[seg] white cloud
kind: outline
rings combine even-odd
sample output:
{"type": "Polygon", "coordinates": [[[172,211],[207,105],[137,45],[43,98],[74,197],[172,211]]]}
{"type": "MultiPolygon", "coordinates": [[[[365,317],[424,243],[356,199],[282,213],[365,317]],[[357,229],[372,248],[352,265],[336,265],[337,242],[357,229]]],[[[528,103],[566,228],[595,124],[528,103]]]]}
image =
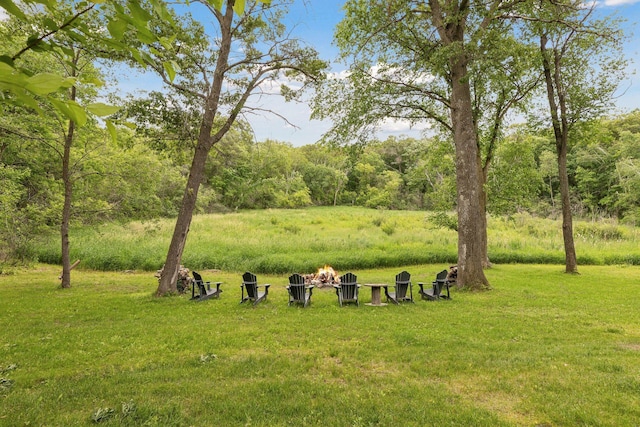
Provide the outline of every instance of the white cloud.
{"type": "Polygon", "coordinates": [[[272,95],[272,94],[279,95],[281,92],[281,86],[284,85],[293,90],[300,90],[303,86],[300,81],[292,80],[288,79],[284,77],[280,77],[273,80],[267,80],[261,83],[259,87],[263,94],[267,94],[272,95]]]}
{"type": "Polygon", "coordinates": [[[0,21],[2,21],[7,20],[9,16],[8,15],[6,11],[2,8],[0,8],[0,21]]]}
{"type": "Polygon", "coordinates": [[[348,78],[351,74],[352,73],[348,70],[343,70],[336,73],[335,72],[329,73],[327,75],[327,79],[332,80],[343,80],[348,78]]]}
{"type": "Polygon", "coordinates": [[[385,64],[377,64],[370,69],[370,74],[376,78],[386,78],[390,80],[397,81],[407,84],[416,85],[420,85],[428,83],[432,81],[434,76],[428,73],[420,72],[416,73],[405,69],[393,66],[389,66],[385,64]]]}
{"type": "Polygon", "coordinates": [[[428,123],[419,123],[413,124],[407,120],[388,118],[379,124],[379,130],[382,132],[396,133],[419,132],[430,129],[431,125],[428,123]]]}

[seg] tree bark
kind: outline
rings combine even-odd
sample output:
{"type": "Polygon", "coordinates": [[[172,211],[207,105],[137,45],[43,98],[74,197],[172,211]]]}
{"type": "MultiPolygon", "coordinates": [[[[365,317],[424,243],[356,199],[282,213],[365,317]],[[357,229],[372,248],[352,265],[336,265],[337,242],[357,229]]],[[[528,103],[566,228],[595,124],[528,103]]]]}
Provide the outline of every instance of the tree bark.
{"type": "Polygon", "coordinates": [[[482,290],[491,288],[484,274],[483,264],[485,253],[483,211],[481,204],[482,190],[482,181],[477,133],[475,124],[471,92],[467,66],[468,60],[464,50],[466,22],[470,4],[467,0],[446,2],[444,12],[439,1],[432,0],[428,2],[431,7],[435,26],[443,43],[460,51],[450,57],[449,62],[451,92],[450,107],[452,130],[456,151],[456,172],[458,223],[458,269],[457,286],[473,290],[482,290]]]}
{"type": "MultiPolygon", "coordinates": [[[[69,227],[71,214],[72,190],[72,184],[70,174],[70,151],[75,129],[75,123],[69,119],[68,130],[65,136],[62,164],[62,175],[64,190],[64,197],[60,230],[61,236],[61,257],[62,265],[61,288],[71,288],[71,280],[70,276],[71,272],[69,232],[69,227]]],[[[71,90],[74,100],[76,89],[74,85],[71,90]]]]}
{"type": "MultiPolygon", "coordinates": [[[[70,169],[70,163],[71,147],[73,143],[75,130],[75,122],[69,119],[67,132],[64,138],[64,143],[62,161],[62,177],[64,189],[64,196],[60,230],[61,238],[61,260],[62,264],[61,285],[62,288],[71,288],[71,271],[70,252],[69,229],[71,214],[73,186],[70,169]]],[[[75,53],[73,57],[71,72],[71,77],[77,77],[77,72],[76,66],[79,60],[79,54],[75,53]]],[[[75,101],[77,96],[77,90],[75,85],[70,88],[69,101],[75,101]]]]}
{"type": "Polygon", "coordinates": [[[573,235],[572,216],[571,208],[569,184],[567,169],[567,146],[566,137],[563,137],[560,144],[557,144],[558,167],[562,208],[562,228],[565,253],[565,273],[578,273],[577,257],[573,235]]]}
{"type": "Polygon", "coordinates": [[[212,85],[207,95],[197,143],[186,187],[174,231],[156,293],[159,296],[177,292],[177,283],[178,273],[194,210],[200,185],[204,177],[205,166],[208,155],[214,143],[212,136],[213,123],[218,109],[225,74],[227,67],[232,38],[231,24],[233,19],[233,8],[234,0],[228,0],[224,15],[217,14],[221,29],[221,41],[212,85]]]}
{"type": "Polygon", "coordinates": [[[578,273],[577,257],[573,235],[572,218],[568,175],[567,168],[568,135],[569,129],[566,106],[566,101],[560,74],[561,62],[560,54],[552,49],[554,65],[552,70],[550,54],[547,48],[548,38],[543,34],[540,38],[540,47],[549,105],[557,152],[559,184],[562,204],[562,228],[565,252],[565,273],[578,273]]]}
{"type": "Polygon", "coordinates": [[[480,208],[482,212],[481,218],[482,226],[481,224],[482,234],[482,262],[483,268],[487,269],[492,267],[488,254],[488,228],[487,209],[488,197],[486,189],[488,168],[482,168],[479,164],[480,171],[480,175],[482,178],[480,185],[480,208]]]}
{"type": "Polygon", "coordinates": [[[457,58],[451,62],[451,102],[452,106],[451,113],[454,140],[456,149],[456,171],[458,222],[458,286],[473,290],[481,290],[490,288],[484,273],[483,265],[485,254],[485,214],[481,205],[482,193],[482,178],[478,162],[479,156],[473,116],[472,101],[470,88],[467,78],[467,70],[464,58],[457,58]]]}

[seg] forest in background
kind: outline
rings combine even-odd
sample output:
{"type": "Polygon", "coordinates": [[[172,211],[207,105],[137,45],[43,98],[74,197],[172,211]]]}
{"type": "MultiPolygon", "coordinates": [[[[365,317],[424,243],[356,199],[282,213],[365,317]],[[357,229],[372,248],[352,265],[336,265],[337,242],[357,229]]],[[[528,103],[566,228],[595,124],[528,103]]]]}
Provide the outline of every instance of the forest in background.
{"type": "MultiPolygon", "coordinates": [[[[390,210],[408,209],[437,212],[431,218],[448,227],[455,227],[455,217],[445,213],[455,209],[456,200],[454,150],[452,142],[435,137],[420,139],[394,137],[361,145],[342,146],[338,144],[318,143],[295,147],[285,142],[271,140],[256,142],[248,129],[237,126],[209,155],[206,180],[198,198],[198,213],[230,212],[240,209],[293,208],[316,206],[351,205],[390,210]]],[[[192,146],[188,138],[178,138],[176,130],[145,127],[121,129],[115,142],[98,123],[82,127],[81,143],[72,150],[74,186],[73,220],[75,224],[96,224],[113,221],[123,222],[175,216],[180,205],[192,146]]],[[[581,129],[579,140],[573,141],[569,159],[569,169],[574,212],[579,218],[595,220],[609,218],[635,226],[640,216],[640,111],[634,112],[596,121],[581,129]]],[[[27,138],[4,131],[1,140],[0,186],[1,238],[7,243],[2,258],[28,258],[28,245],[40,234],[58,230],[63,192],[59,159],[55,146],[44,139],[27,138]]],[[[488,181],[488,211],[493,214],[529,213],[540,217],[556,219],[559,214],[557,171],[552,136],[520,125],[512,128],[497,150],[488,181]]],[[[24,132],[55,132],[55,123],[49,123],[41,116],[3,107],[2,123],[15,126],[18,122],[24,132]]],[[[134,101],[129,108],[140,108],[141,101],[134,101]]],[[[186,113],[173,110],[174,117],[186,113]]]]}

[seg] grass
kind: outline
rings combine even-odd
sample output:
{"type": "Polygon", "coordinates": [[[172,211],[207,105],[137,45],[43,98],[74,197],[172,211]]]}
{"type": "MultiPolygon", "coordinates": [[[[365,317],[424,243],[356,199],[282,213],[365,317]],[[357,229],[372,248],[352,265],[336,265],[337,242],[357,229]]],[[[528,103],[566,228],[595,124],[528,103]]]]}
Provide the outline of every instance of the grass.
{"type": "MultiPolygon", "coordinates": [[[[566,275],[558,265],[498,265],[486,272],[494,290],[482,293],[453,292],[453,300],[380,307],[338,307],[335,292],[316,288],[310,308],[287,307],[286,275],[258,275],[260,282],[272,283],[268,300],[254,308],[240,304],[240,273],[203,271],[204,280],[223,280],[221,299],[194,303],[186,297],[152,298],[157,283],[151,272],[104,272],[75,269],[72,289],[58,288],[59,267],[39,265],[0,276],[0,309],[2,323],[0,357],[0,426],[40,425],[173,426],[207,425],[232,426],[442,426],[634,426],[640,418],[640,327],[636,319],[640,295],[640,266],[581,266],[581,275],[566,275]]],[[[399,268],[353,270],[361,282],[390,282],[399,268]]],[[[407,266],[414,282],[431,280],[443,264],[407,266]]],[[[369,288],[362,289],[364,303],[370,300],[369,288]]]]}
{"type": "MultiPolygon", "coordinates": [[[[256,273],[273,273],[310,272],[327,263],[339,269],[359,269],[440,263],[453,264],[457,259],[457,236],[456,231],[434,227],[427,212],[405,211],[382,211],[352,207],[294,209],[292,210],[264,210],[194,217],[182,260],[184,265],[192,269],[219,269],[227,271],[252,271],[256,273]]],[[[71,233],[71,258],[82,260],[82,267],[107,271],[130,270],[158,270],[163,264],[174,224],[172,219],[145,223],[112,224],[74,229],[71,233]]],[[[512,217],[489,217],[489,256],[494,263],[523,263],[564,264],[564,256],[560,222],[519,214],[512,217]]],[[[576,221],[576,243],[579,264],[602,265],[625,264],[640,265],[640,229],[603,222],[597,223],[576,221]]],[[[36,243],[31,250],[42,263],[60,264],[59,236],[53,235],[36,243]]]]}

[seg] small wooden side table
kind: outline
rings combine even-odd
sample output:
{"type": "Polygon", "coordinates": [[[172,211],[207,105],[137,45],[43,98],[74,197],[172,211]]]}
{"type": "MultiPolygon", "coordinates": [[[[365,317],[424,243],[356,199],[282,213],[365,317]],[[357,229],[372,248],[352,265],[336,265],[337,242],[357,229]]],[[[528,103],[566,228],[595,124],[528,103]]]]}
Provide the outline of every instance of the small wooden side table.
{"type": "Polygon", "coordinates": [[[372,295],[371,299],[371,303],[367,303],[366,305],[375,306],[386,306],[387,304],[381,302],[381,288],[386,288],[389,286],[386,284],[364,284],[364,286],[370,287],[372,295]]]}

